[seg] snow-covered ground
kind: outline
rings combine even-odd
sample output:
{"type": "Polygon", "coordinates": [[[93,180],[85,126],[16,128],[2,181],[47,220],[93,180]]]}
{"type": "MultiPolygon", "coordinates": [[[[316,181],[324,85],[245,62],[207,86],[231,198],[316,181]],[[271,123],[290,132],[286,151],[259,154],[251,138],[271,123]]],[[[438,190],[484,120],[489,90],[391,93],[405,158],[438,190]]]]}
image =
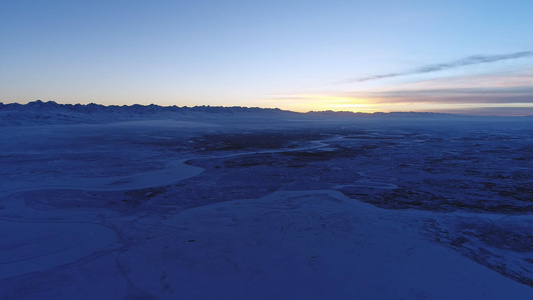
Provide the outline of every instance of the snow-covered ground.
{"type": "Polygon", "coordinates": [[[44,126],[27,120],[22,124],[4,120],[0,138],[0,299],[533,299],[533,122],[522,119],[485,119],[465,120],[365,118],[261,113],[214,114],[195,111],[177,116],[155,114],[138,118],[125,117],[118,123],[104,116],[92,124],[62,124],[48,120],[44,126]]]}

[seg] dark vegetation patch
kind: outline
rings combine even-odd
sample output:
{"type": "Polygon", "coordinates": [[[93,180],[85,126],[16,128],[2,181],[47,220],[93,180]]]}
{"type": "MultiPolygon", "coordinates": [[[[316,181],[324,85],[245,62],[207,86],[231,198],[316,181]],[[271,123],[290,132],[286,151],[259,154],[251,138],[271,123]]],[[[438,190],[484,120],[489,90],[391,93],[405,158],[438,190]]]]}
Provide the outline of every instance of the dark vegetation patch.
{"type": "Polygon", "coordinates": [[[533,287],[533,258],[526,256],[533,254],[533,229],[522,224],[507,222],[496,223],[490,220],[479,219],[475,217],[471,219],[457,219],[452,222],[440,223],[433,219],[427,219],[425,222],[424,231],[431,240],[450,248],[473,260],[494,270],[507,277],[524,284],[533,287]]]}
{"type": "Polygon", "coordinates": [[[467,223],[460,225],[461,232],[466,235],[476,238],[484,244],[493,248],[508,249],[517,252],[533,252],[533,228],[528,228],[516,226],[499,226],[493,223],[485,224],[471,224],[467,223]]]}
{"type": "Polygon", "coordinates": [[[325,138],[327,134],[314,132],[290,131],[288,132],[257,132],[238,134],[215,134],[205,135],[199,138],[194,138],[190,139],[193,148],[198,151],[228,151],[235,150],[258,149],[275,149],[287,147],[297,147],[299,142],[306,142],[314,140],[319,140],[325,138]]]}
{"type": "Polygon", "coordinates": [[[380,207],[390,209],[405,209],[412,208],[425,210],[450,212],[459,210],[463,211],[501,213],[508,214],[516,214],[533,213],[533,204],[527,204],[507,198],[502,197],[498,198],[491,197],[490,192],[486,193],[481,192],[470,195],[466,192],[464,187],[457,188],[442,186],[441,189],[416,190],[405,187],[401,187],[391,190],[376,190],[361,188],[356,189],[348,187],[339,190],[349,197],[360,199],[380,207]]]}
{"type": "Polygon", "coordinates": [[[256,155],[251,155],[241,156],[231,159],[224,160],[223,164],[225,168],[242,168],[258,166],[264,166],[282,168],[286,167],[291,168],[297,168],[304,167],[308,165],[305,161],[297,159],[293,159],[284,157],[280,157],[279,155],[269,154],[258,154],[256,155]]]}
{"type": "Polygon", "coordinates": [[[370,152],[364,150],[364,148],[354,147],[345,147],[336,145],[335,148],[331,149],[324,150],[318,149],[314,149],[302,151],[294,151],[282,152],[281,155],[289,157],[299,160],[303,162],[319,162],[328,161],[333,159],[346,158],[350,159],[360,155],[366,155],[370,152]]]}
{"type": "MultiPolygon", "coordinates": [[[[397,189],[383,191],[377,194],[374,194],[371,199],[365,199],[369,202],[383,208],[394,209],[398,209],[415,208],[429,210],[445,210],[445,207],[440,206],[446,199],[442,196],[433,194],[426,191],[407,189],[402,187],[397,189]]],[[[349,197],[353,195],[350,188],[344,188],[339,190],[349,197]]]]}

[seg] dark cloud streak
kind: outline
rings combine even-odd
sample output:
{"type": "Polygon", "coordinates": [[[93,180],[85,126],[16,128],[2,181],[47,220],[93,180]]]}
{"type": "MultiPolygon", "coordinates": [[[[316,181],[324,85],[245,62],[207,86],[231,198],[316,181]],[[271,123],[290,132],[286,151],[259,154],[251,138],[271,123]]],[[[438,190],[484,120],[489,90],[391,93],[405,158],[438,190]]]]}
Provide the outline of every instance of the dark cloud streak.
{"type": "Polygon", "coordinates": [[[497,55],[475,55],[451,62],[447,63],[436,64],[420,67],[410,71],[384,74],[360,78],[353,81],[357,82],[362,82],[409,75],[428,73],[446,70],[465,66],[488,63],[505,60],[522,58],[527,57],[533,56],[533,51],[524,51],[509,54],[497,55]]]}

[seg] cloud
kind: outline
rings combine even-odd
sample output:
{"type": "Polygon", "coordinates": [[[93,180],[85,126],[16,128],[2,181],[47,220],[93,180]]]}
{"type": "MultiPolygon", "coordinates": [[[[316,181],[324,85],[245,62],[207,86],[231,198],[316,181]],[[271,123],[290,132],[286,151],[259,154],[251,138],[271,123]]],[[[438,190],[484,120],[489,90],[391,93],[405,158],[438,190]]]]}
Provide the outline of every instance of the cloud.
{"type": "Polygon", "coordinates": [[[491,97],[496,99],[501,98],[503,102],[504,97],[505,98],[521,97],[525,99],[533,99],[533,86],[520,86],[518,87],[505,87],[483,88],[441,88],[427,89],[405,90],[393,90],[369,93],[375,97],[387,99],[396,98],[408,98],[413,99],[415,98],[424,99],[436,97],[466,97],[470,96],[475,97],[491,97]]]}
{"type": "Polygon", "coordinates": [[[352,81],[353,82],[362,82],[402,76],[409,75],[428,73],[446,70],[465,66],[488,63],[505,60],[515,59],[533,56],[533,51],[525,51],[508,54],[496,55],[477,55],[471,56],[458,60],[447,63],[434,64],[420,67],[410,71],[383,74],[360,78],[352,81]]]}
{"type": "Polygon", "coordinates": [[[409,90],[392,90],[363,93],[357,92],[349,92],[345,93],[346,97],[360,98],[367,99],[370,103],[382,105],[387,104],[393,105],[397,104],[416,103],[453,104],[469,104],[498,103],[502,104],[519,103],[533,105],[533,87],[499,87],[497,88],[464,88],[460,89],[454,88],[427,89],[409,90]]]}
{"type": "Polygon", "coordinates": [[[460,108],[452,109],[448,108],[439,110],[439,109],[434,110],[434,112],[441,112],[457,114],[475,115],[494,116],[533,116],[533,107],[508,107],[502,106],[500,107],[486,107],[464,108],[460,108]]]}

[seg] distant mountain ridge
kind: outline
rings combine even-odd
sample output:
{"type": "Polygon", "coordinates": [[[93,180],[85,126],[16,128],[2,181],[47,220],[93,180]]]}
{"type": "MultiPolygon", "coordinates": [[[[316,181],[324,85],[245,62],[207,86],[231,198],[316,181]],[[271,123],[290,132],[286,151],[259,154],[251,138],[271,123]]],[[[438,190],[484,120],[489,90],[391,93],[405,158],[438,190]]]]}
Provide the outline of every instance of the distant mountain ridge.
{"type": "MultiPolygon", "coordinates": [[[[88,114],[97,113],[112,113],[110,114],[123,113],[136,114],[140,115],[166,113],[180,113],[195,112],[223,114],[244,113],[285,113],[302,115],[302,113],[293,112],[276,108],[243,107],[239,106],[223,107],[225,106],[211,106],[207,105],[190,107],[185,106],[181,107],[177,106],[161,106],[153,104],[147,105],[134,104],[132,105],[104,105],[92,103],[88,104],[60,104],[53,101],[46,101],[37,100],[24,104],[14,103],[4,104],[0,101],[0,111],[24,111],[43,112],[62,111],[88,114]]],[[[308,115],[321,116],[352,117],[357,116],[367,116],[414,117],[435,117],[454,116],[454,114],[426,112],[392,112],[388,113],[380,112],[368,113],[344,111],[328,111],[311,111],[304,114],[308,115]]]]}
{"type": "Polygon", "coordinates": [[[118,106],[119,105],[109,105],[109,106],[92,103],[88,104],[59,104],[53,101],[44,102],[40,100],[36,100],[25,104],[14,103],[4,104],[0,101],[0,111],[65,111],[79,113],[120,113],[145,114],[171,113],[182,112],[226,113],[270,113],[289,112],[276,108],[243,107],[237,106],[228,107],[214,106],[199,106],[189,107],[185,106],[181,107],[175,106],[161,106],[153,104],[147,105],[142,105],[138,104],[118,106]]]}
{"type": "MultiPolygon", "coordinates": [[[[341,121],[373,120],[379,122],[383,120],[394,120],[403,122],[410,121],[434,121],[467,120],[493,121],[509,119],[509,117],[494,117],[471,116],[441,113],[421,112],[395,112],[385,113],[381,112],[369,113],[338,111],[311,111],[307,113],[301,113],[273,108],[243,107],[237,106],[230,107],[210,106],[180,107],[176,106],[142,105],[137,104],[120,106],[116,105],[109,106],[91,103],[87,104],[59,104],[53,101],[44,102],[39,99],[25,104],[14,103],[4,104],[0,101],[0,126],[26,126],[64,124],[84,124],[107,123],[141,120],[158,119],[176,119],[181,120],[203,118],[262,118],[271,122],[278,118],[285,118],[306,120],[314,122],[329,121],[341,121]]],[[[514,120],[522,120],[533,121],[533,116],[528,117],[510,117],[514,120]]]]}
{"type": "Polygon", "coordinates": [[[36,100],[25,104],[14,103],[4,104],[0,102],[0,126],[25,126],[71,124],[95,124],[154,119],[186,119],[197,118],[198,115],[209,116],[231,117],[235,115],[246,116],[264,115],[264,116],[292,114],[296,113],[285,111],[279,109],[238,107],[197,106],[193,107],[188,107],[149,105],[141,105],[137,104],[120,106],[116,105],[107,106],[93,103],[87,104],[59,104],[53,101],[44,102],[40,100],[36,100]]]}

